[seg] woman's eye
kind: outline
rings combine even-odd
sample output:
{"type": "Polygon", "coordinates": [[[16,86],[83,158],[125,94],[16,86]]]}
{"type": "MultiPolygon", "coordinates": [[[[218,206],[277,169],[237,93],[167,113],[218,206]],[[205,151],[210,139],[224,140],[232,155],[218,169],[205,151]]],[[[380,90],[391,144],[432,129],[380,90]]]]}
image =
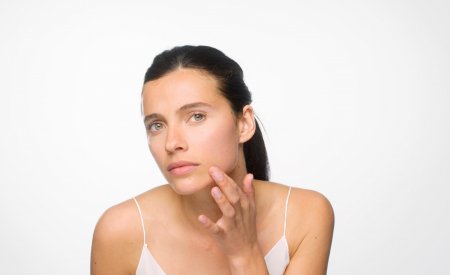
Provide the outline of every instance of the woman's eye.
{"type": "Polygon", "coordinates": [[[205,115],[200,113],[196,113],[194,114],[193,114],[191,118],[195,121],[200,121],[204,119],[205,117],[205,115]]]}
{"type": "Polygon", "coordinates": [[[152,132],[156,132],[161,130],[163,128],[163,124],[158,122],[154,122],[156,123],[153,123],[148,126],[148,130],[152,132]]]}

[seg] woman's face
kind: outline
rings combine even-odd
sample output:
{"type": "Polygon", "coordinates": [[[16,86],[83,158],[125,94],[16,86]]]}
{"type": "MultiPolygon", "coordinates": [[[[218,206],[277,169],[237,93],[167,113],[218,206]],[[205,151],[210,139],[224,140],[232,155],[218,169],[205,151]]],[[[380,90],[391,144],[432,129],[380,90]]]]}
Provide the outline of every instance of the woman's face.
{"type": "Polygon", "coordinates": [[[202,71],[194,69],[178,69],[156,80],[150,81],[145,84],[143,90],[143,103],[144,121],[147,131],[149,148],[161,171],[173,189],[180,194],[191,194],[214,183],[208,173],[208,167],[215,166],[231,175],[238,169],[244,169],[242,148],[240,144],[240,125],[239,120],[234,114],[227,100],[221,95],[215,78],[202,71]]]}

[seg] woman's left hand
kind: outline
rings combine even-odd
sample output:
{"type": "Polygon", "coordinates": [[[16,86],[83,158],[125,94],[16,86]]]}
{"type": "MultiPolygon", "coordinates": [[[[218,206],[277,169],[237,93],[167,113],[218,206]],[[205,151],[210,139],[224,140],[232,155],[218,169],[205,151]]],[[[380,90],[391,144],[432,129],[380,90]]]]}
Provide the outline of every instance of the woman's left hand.
{"type": "MultiPolygon", "coordinates": [[[[219,169],[215,167],[211,167],[209,171],[217,186],[212,188],[211,193],[215,200],[223,215],[215,222],[211,221],[206,215],[199,215],[199,220],[217,241],[222,248],[231,265],[231,269],[239,269],[245,265],[257,265],[249,268],[252,269],[259,266],[258,270],[262,269],[267,270],[265,264],[257,239],[256,225],[255,196],[253,185],[253,174],[248,174],[243,178],[242,189],[227,175],[219,169]]],[[[260,272],[257,274],[265,274],[260,272]]]]}

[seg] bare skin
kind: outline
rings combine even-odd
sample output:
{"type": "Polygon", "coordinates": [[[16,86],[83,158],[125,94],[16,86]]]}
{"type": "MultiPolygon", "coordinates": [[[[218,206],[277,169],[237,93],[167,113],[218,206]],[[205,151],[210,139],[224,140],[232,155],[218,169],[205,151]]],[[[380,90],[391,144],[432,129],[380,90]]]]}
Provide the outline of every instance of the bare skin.
{"type": "MultiPolygon", "coordinates": [[[[248,104],[238,118],[234,117],[226,100],[221,96],[214,78],[192,69],[181,69],[144,85],[143,104],[148,132],[150,151],[169,183],[141,194],[137,197],[143,213],[148,247],[155,258],[167,274],[268,274],[263,257],[283,235],[285,201],[289,189],[284,185],[252,179],[252,175],[246,173],[242,144],[251,138],[255,130],[253,110],[248,104]],[[188,170],[173,169],[173,164],[181,160],[189,162],[188,170]]],[[[293,188],[289,200],[286,234],[289,246],[290,262],[284,274],[326,274],[327,265],[332,238],[334,219],[332,207],[326,198],[317,192],[297,188],[293,188]]],[[[143,246],[143,234],[137,209],[132,200],[128,200],[107,210],[98,222],[94,233],[91,262],[91,275],[111,274],[135,274],[143,246]]]]}

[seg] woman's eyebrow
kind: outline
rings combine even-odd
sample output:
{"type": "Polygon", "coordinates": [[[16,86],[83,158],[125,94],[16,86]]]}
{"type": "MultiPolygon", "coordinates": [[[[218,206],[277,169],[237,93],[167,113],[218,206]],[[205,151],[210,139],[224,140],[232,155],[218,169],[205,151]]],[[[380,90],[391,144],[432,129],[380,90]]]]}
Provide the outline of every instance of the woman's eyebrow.
{"type": "Polygon", "coordinates": [[[156,113],[151,113],[153,114],[146,115],[144,118],[144,123],[145,123],[150,120],[152,120],[158,117],[160,117],[160,115],[156,113]]]}
{"type": "MultiPolygon", "coordinates": [[[[177,111],[177,113],[185,111],[193,108],[204,107],[212,108],[212,105],[202,102],[196,102],[192,103],[186,104],[180,107],[177,111]]],[[[153,114],[146,115],[144,118],[144,123],[146,123],[148,121],[161,117],[161,115],[157,113],[151,113],[153,114]]]]}
{"type": "Polygon", "coordinates": [[[181,112],[189,109],[201,107],[206,107],[211,108],[212,106],[210,104],[202,102],[196,102],[192,103],[186,104],[179,108],[180,109],[176,112],[181,112]]]}

